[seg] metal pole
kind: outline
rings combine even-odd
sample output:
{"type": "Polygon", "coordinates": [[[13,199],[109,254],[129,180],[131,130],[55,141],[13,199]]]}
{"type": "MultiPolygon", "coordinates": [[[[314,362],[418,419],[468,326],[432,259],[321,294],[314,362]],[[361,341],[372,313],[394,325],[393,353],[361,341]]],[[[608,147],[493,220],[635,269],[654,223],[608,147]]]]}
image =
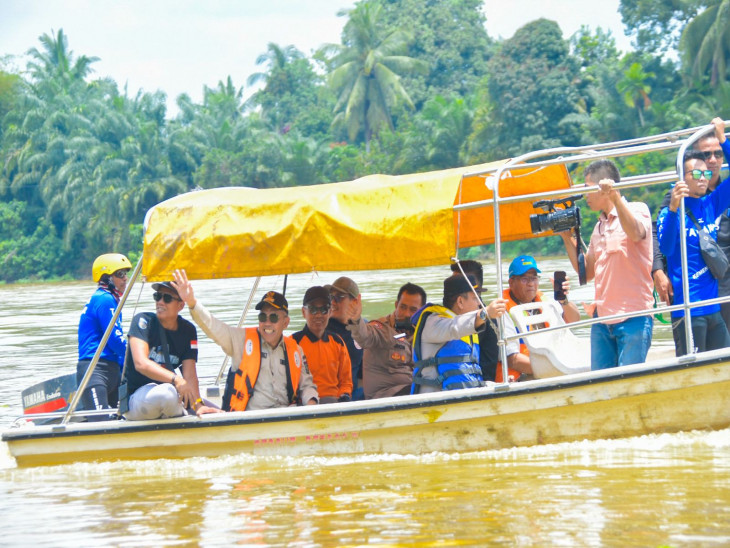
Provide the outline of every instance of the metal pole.
{"type": "MultiPolygon", "coordinates": [[[[684,323],[685,337],[687,348],[687,354],[694,354],[694,346],[693,335],[691,327],[691,308],[688,306],[690,297],[687,257],[685,200],[682,198],[680,204],[679,218],[680,224],[680,243],[681,261],[682,287],[684,298],[684,323]]],[[[699,128],[685,141],[681,145],[677,155],[676,164],[679,180],[683,180],[685,175],[684,166],[684,157],[687,150],[696,142],[710,132],[714,133],[714,125],[710,124],[699,128]]]]}

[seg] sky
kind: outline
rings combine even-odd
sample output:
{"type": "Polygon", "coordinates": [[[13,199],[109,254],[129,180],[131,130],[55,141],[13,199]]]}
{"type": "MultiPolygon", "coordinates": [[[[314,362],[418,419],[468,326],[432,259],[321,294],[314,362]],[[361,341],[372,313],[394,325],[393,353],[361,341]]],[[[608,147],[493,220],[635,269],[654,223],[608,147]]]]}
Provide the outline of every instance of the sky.
{"type": "MultiPolygon", "coordinates": [[[[325,43],[338,43],[346,18],[337,16],[338,11],[352,7],[355,2],[348,0],[0,0],[0,58],[9,55],[18,56],[11,68],[22,69],[25,65],[23,54],[32,47],[40,47],[38,36],[63,29],[74,55],[96,56],[101,59],[92,65],[95,70],[91,77],[111,77],[133,97],[140,89],[151,92],[163,90],[168,96],[168,117],[176,114],[175,97],[186,92],[196,102],[201,102],[203,86],[213,87],[230,75],[236,87],[244,86],[248,75],[266,69],[255,65],[256,58],[266,51],[269,42],[282,46],[293,45],[308,55],[325,43]]],[[[567,39],[583,25],[611,30],[620,50],[630,50],[630,41],[625,35],[618,10],[619,0],[604,0],[588,3],[584,0],[484,0],[487,33],[494,38],[510,38],[518,28],[535,19],[545,17],[557,21],[567,39]]]]}

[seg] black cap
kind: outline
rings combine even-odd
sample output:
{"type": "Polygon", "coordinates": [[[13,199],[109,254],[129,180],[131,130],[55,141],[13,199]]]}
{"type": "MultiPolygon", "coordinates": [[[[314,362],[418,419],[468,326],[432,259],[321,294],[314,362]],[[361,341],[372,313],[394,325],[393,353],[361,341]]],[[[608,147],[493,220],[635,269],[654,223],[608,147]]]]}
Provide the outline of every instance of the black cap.
{"type": "Polygon", "coordinates": [[[452,275],[444,280],[444,299],[445,299],[451,296],[459,295],[473,291],[471,289],[478,290],[479,284],[473,276],[467,274],[468,281],[464,276],[459,274],[460,275],[452,275]]]}
{"type": "Polygon", "coordinates": [[[177,290],[170,281],[163,281],[165,282],[152,283],[152,290],[158,291],[162,288],[166,288],[172,292],[176,296],[179,298],[179,295],[177,290]]]}
{"type": "Polygon", "coordinates": [[[261,301],[256,305],[255,309],[260,310],[267,304],[277,309],[283,310],[288,313],[288,303],[285,297],[280,293],[273,291],[268,291],[263,297],[261,301]]]}
{"type": "Polygon", "coordinates": [[[324,287],[320,286],[313,286],[308,289],[305,293],[303,299],[303,305],[306,305],[310,302],[315,300],[320,299],[328,303],[332,302],[331,301],[330,294],[328,290],[324,287]]]}

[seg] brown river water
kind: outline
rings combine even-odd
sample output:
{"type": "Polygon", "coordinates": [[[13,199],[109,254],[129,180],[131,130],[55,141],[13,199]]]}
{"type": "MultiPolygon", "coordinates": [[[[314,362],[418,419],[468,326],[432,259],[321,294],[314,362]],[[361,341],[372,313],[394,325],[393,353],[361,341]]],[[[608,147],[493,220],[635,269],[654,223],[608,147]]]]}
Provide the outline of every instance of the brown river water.
{"type": "MultiPolygon", "coordinates": [[[[17,468],[5,445],[0,443],[0,546],[367,546],[730,546],[730,430],[695,432],[459,454],[435,453],[424,455],[367,455],[356,457],[256,457],[240,455],[172,460],[83,463],[27,469],[17,468]]],[[[21,412],[20,391],[35,382],[75,370],[77,319],[94,286],[88,282],[0,286],[0,429],[8,428],[21,412]]],[[[377,317],[391,311],[398,287],[407,281],[423,284],[431,301],[439,302],[446,268],[433,268],[372,273],[351,273],[364,295],[364,317],[377,317]]],[[[254,280],[194,281],[197,296],[218,316],[235,325],[254,280]]],[[[293,311],[292,330],[303,325],[298,309],[305,288],[330,282],[338,275],[325,273],[289,277],[287,292],[293,311]]],[[[200,333],[199,374],[211,383],[225,359],[219,348],[200,333]]],[[[136,310],[152,310],[151,288],[137,284],[124,311],[125,327],[136,310]]],[[[550,291],[549,272],[569,267],[563,260],[545,260],[541,289],[550,291]]],[[[666,346],[672,337],[665,326],[655,323],[655,340],[666,346]]],[[[262,279],[259,291],[282,288],[283,277],[262,279]]],[[[572,301],[591,301],[591,286],[573,290],[572,301]]],[[[487,286],[494,288],[494,275],[487,273],[487,286]]]]}

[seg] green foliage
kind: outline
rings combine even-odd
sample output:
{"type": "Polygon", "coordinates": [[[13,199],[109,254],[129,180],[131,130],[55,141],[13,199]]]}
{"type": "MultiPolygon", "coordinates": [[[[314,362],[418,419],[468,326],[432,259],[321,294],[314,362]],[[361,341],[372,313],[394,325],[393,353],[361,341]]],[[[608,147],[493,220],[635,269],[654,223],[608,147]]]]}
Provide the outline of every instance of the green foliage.
{"type": "Polygon", "coordinates": [[[474,93],[480,81],[487,72],[487,62],[496,47],[485,31],[485,17],[482,11],[484,4],[481,0],[448,0],[423,2],[423,0],[383,0],[381,4],[383,11],[382,22],[387,30],[407,29],[416,39],[409,43],[408,55],[425,63],[429,69],[421,73],[409,73],[402,75],[401,81],[418,110],[431,99],[437,96],[449,97],[453,95],[463,97],[474,93]]]}
{"type": "Polygon", "coordinates": [[[579,61],[570,54],[568,44],[562,37],[562,33],[556,22],[540,19],[526,25],[518,30],[513,37],[504,42],[501,49],[489,62],[490,75],[487,84],[491,104],[496,107],[487,112],[489,119],[483,124],[491,126],[491,131],[483,148],[491,151],[491,159],[514,156],[530,150],[577,144],[577,127],[568,116],[578,111],[579,97],[572,83],[578,77],[579,61]]]}
{"type": "MultiPolygon", "coordinates": [[[[610,33],[584,27],[567,42],[555,22],[542,19],[528,23],[510,38],[496,42],[486,35],[482,0],[360,0],[347,16],[341,44],[325,45],[311,59],[292,46],[269,44],[258,60],[261,71],[249,77],[247,86],[259,86],[251,96],[228,75],[212,87],[205,86],[200,104],[183,95],[176,98],[180,114],[167,120],[164,92],[121,94],[115,81],[91,78],[95,57],[74,54],[62,29],[42,36],[23,70],[9,69],[12,59],[0,59],[0,281],[64,276],[88,276],[89,264],[101,253],[120,250],[136,263],[142,251],[142,221],[147,210],[160,201],[194,189],[236,185],[263,188],[352,180],[372,173],[403,174],[481,163],[543,148],[614,141],[694,126],[730,112],[730,83],[725,82],[729,0],[621,0],[622,15],[639,42],[639,50],[620,54],[610,33]],[[683,29],[682,57],[664,54],[662,48],[671,50],[683,29]]],[[[624,177],[673,169],[673,154],[657,153],[616,160],[624,177]]],[[[505,254],[563,254],[561,239],[553,237],[506,243],[505,254]]],[[[655,212],[664,188],[625,191],[628,199],[645,201],[655,212]]],[[[586,238],[597,216],[584,207],[583,227],[586,238]]],[[[472,258],[493,252],[491,245],[464,251],[472,258]]],[[[581,180],[581,166],[572,175],[581,180]]]]}
{"type": "Polygon", "coordinates": [[[55,228],[42,218],[34,218],[25,202],[12,201],[10,202],[0,202],[0,280],[7,282],[22,280],[42,280],[52,278],[68,277],[72,271],[73,263],[68,252],[59,252],[63,245],[56,233],[55,228]]]}

